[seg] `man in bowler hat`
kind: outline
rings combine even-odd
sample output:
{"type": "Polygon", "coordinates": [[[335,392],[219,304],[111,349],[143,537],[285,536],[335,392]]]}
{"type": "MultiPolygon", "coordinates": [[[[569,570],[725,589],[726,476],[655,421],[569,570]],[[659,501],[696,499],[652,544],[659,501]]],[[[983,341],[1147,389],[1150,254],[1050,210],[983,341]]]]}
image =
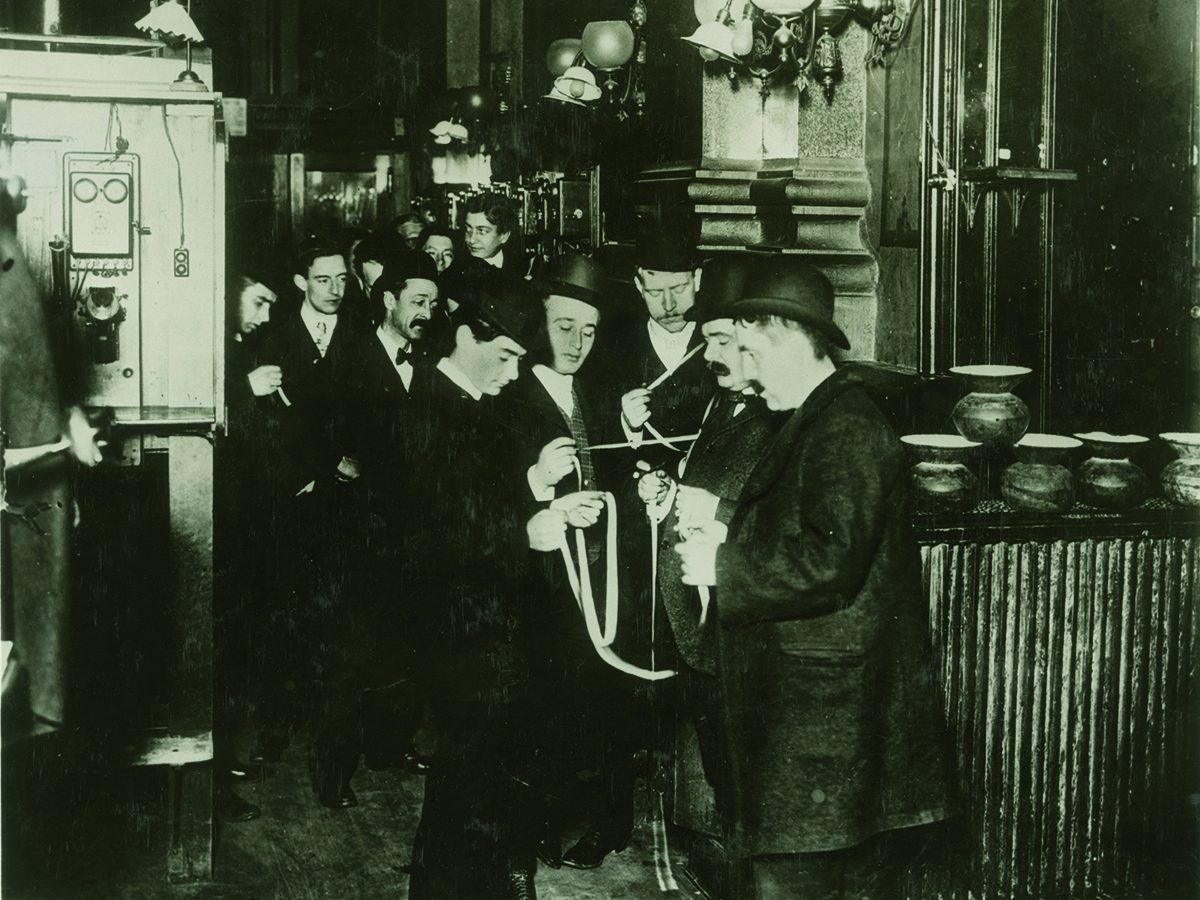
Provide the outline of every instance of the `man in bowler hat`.
{"type": "Polygon", "coordinates": [[[833,321],[834,297],[830,281],[816,269],[790,256],[756,266],[731,310],[747,376],[771,410],[788,411],[788,418],[747,481],[729,525],[717,522],[689,531],[689,540],[677,546],[685,584],[715,586],[719,665],[726,710],[727,849],[737,861],[735,898],[815,897],[866,900],[888,897],[924,837],[923,827],[956,812],[920,577],[920,558],[909,518],[906,469],[897,437],[850,367],[834,365],[829,347],[850,348],[846,336],[833,321]]]}

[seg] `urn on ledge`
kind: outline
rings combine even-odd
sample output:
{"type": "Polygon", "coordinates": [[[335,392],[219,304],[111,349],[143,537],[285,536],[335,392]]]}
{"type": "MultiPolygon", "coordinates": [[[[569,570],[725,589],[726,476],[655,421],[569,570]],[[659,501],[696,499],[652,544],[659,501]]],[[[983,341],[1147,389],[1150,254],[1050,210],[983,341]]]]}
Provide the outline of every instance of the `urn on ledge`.
{"type": "Polygon", "coordinates": [[[1074,485],[1071,473],[1066,464],[1070,453],[1081,446],[1082,442],[1075,438],[1056,435],[1030,433],[1025,435],[1013,446],[1018,461],[1005,469],[1001,483],[1001,492],[1008,505],[1018,510],[1050,514],[1067,512],[1073,504],[1075,497],[1074,485]]]}
{"type": "Polygon", "coordinates": [[[1164,433],[1159,436],[1177,452],[1180,458],[1168,464],[1162,471],[1161,482],[1165,496],[1169,499],[1182,505],[1200,506],[1200,433],[1164,433]]]}
{"type": "Polygon", "coordinates": [[[1150,438],[1138,435],[1113,435],[1103,431],[1076,435],[1083,443],[1090,457],[1076,471],[1077,497],[1084,503],[1109,510],[1126,510],[1137,506],[1145,499],[1148,488],[1148,480],[1140,468],[1131,461],[1133,453],[1148,443],[1150,438]]]}
{"type": "Polygon", "coordinates": [[[908,446],[919,461],[910,471],[914,507],[917,512],[926,513],[960,512],[975,504],[978,492],[978,479],[964,464],[969,452],[980,444],[960,436],[941,434],[904,435],[899,439],[908,446]]]}
{"type": "Polygon", "coordinates": [[[952,412],[952,421],[961,435],[969,440],[997,447],[1011,446],[1025,433],[1030,417],[1029,409],[1023,401],[1011,392],[1014,386],[1033,371],[1028,367],[997,365],[954,366],[950,370],[969,392],[956,405],[952,412]]]}

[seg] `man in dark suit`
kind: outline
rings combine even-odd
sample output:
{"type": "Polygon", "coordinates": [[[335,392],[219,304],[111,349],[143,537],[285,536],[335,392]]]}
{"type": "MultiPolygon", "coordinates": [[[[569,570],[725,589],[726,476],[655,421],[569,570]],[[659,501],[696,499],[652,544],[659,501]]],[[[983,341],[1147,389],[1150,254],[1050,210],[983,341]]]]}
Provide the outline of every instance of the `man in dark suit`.
{"type": "Polygon", "coordinates": [[[292,281],[301,293],[300,305],[261,341],[259,363],[279,367],[280,381],[277,391],[256,401],[263,406],[267,436],[278,570],[271,646],[267,647],[263,690],[274,695],[263,703],[255,755],[265,760],[276,759],[290,738],[289,730],[296,720],[297,685],[306,685],[311,676],[309,644],[319,618],[313,611],[332,602],[328,570],[324,563],[337,533],[324,526],[336,484],[339,455],[328,437],[328,423],[322,419],[323,399],[330,387],[327,371],[354,348],[357,322],[342,308],[348,270],[340,246],[318,238],[300,246],[292,281]]]}
{"type": "MultiPolygon", "coordinates": [[[[699,436],[680,467],[674,502],[662,523],[662,533],[671,538],[709,521],[730,522],[743,486],[780,426],[780,415],[772,413],[747,382],[729,308],[738,299],[752,262],[744,258],[726,257],[707,263],[704,286],[687,316],[699,325],[705,342],[704,358],[716,378],[718,390],[705,413],[699,436]]],[[[726,800],[718,781],[722,773],[719,724],[721,707],[717,669],[716,623],[707,613],[708,600],[695,588],[682,584],[679,557],[672,552],[659,555],[659,587],[678,653],[676,689],[680,709],[697,733],[704,775],[694,769],[676,782],[677,823],[718,837],[716,821],[686,818],[692,811],[712,808],[711,783],[716,789],[718,803],[726,800]]],[[[664,503],[673,478],[651,474],[643,477],[638,487],[643,499],[664,503]]]]}
{"type": "Polygon", "coordinates": [[[511,241],[518,224],[517,216],[512,201],[500,194],[485,192],[470,196],[464,207],[464,243],[470,256],[481,260],[489,266],[489,286],[494,292],[512,289],[516,282],[525,280],[529,261],[511,241]]]}
{"type": "Polygon", "coordinates": [[[513,686],[519,682],[521,666],[516,654],[530,568],[530,549],[554,550],[565,532],[567,514],[557,509],[537,510],[509,423],[496,414],[495,397],[517,377],[530,308],[516,298],[483,296],[453,313],[453,350],[438,361],[427,388],[415,398],[405,437],[405,459],[396,467],[407,504],[421,512],[421,527],[406,529],[394,589],[413,594],[417,607],[426,610],[424,667],[437,688],[430,701],[438,736],[438,756],[428,775],[421,819],[414,841],[410,896],[417,900],[528,896],[534,874],[516,857],[516,783],[509,773],[515,758],[528,750],[517,742],[513,686]]]}
{"type": "Polygon", "coordinates": [[[423,773],[429,764],[411,745],[419,723],[420,706],[413,681],[412,652],[419,639],[412,624],[412,612],[388,591],[399,525],[391,530],[371,517],[371,511],[385,505],[401,519],[417,513],[404,508],[403,498],[383,497],[378,487],[388,482],[382,474],[401,457],[406,414],[417,381],[428,378],[431,367],[421,345],[439,299],[436,266],[426,254],[410,250],[396,251],[373,282],[372,299],[380,323],[374,331],[357,334],[348,353],[320,365],[329,365],[326,411],[313,417],[331,425],[339,478],[354,483],[341,485],[332,510],[342,548],[341,579],[340,600],[323,620],[324,637],[316,654],[317,681],[310,744],[313,786],[322,805],[340,809],[358,803],[350,784],[365,739],[369,767],[396,766],[423,773]]]}
{"type": "Polygon", "coordinates": [[[690,530],[688,541],[677,547],[686,584],[715,586],[722,688],[726,706],[728,849],[742,863],[734,898],[812,897],[870,899],[890,897],[907,859],[920,848],[923,826],[955,813],[944,724],[940,714],[917,545],[909,520],[906,471],[898,439],[849,366],[836,367],[829,355],[830,344],[848,349],[850,343],[833,321],[833,287],[819,271],[795,258],[785,257],[756,265],[732,311],[747,375],[770,409],[791,413],[746,484],[729,527],[715,521],[690,530]]]}

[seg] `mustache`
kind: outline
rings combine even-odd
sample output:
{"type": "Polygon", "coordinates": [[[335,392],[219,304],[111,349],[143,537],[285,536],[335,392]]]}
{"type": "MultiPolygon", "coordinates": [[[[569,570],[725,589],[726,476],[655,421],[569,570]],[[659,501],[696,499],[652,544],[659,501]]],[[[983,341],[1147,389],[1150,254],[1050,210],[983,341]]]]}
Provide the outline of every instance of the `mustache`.
{"type": "Polygon", "coordinates": [[[722,377],[730,375],[731,373],[728,367],[719,361],[713,361],[708,363],[708,368],[717,376],[722,377]]]}
{"type": "Polygon", "coordinates": [[[415,327],[421,325],[429,325],[430,319],[422,317],[418,317],[411,320],[409,324],[410,327],[415,327]]]}

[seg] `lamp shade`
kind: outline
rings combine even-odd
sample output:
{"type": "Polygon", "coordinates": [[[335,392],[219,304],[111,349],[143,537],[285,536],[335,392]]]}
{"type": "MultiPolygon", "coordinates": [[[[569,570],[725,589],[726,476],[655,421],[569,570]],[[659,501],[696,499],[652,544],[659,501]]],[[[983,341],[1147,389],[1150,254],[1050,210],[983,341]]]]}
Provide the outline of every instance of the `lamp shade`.
{"type": "Polygon", "coordinates": [[[816,0],[760,0],[755,0],[755,5],[764,12],[776,16],[792,16],[805,12],[816,0]]]}
{"type": "Polygon", "coordinates": [[[574,63],[582,48],[582,41],[577,38],[567,38],[553,41],[547,52],[546,60],[547,68],[552,76],[557,77],[565,73],[574,63]]]}
{"type": "Polygon", "coordinates": [[[585,103],[572,97],[561,90],[556,83],[547,94],[543,95],[544,99],[549,99],[582,107],[586,107],[585,103]]]}
{"type": "Polygon", "coordinates": [[[709,22],[699,26],[695,33],[681,39],[698,48],[702,56],[709,61],[721,59],[732,62],[738,61],[732,47],[733,33],[729,27],[715,22],[709,22]]]}
{"type": "Polygon", "coordinates": [[[622,20],[607,20],[587,23],[582,34],[582,48],[587,61],[597,69],[604,71],[614,70],[626,64],[632,56],[634,45],[634,33],[629,23],[622,20]]]}
{"type": "Polygon", "coordinates": [[[449,120],[440,120],[434,127],[430,129],[430,133],[437,137],[447,136],[450,132],[451,124],[449,120]]]}
{"type": "Polygon", "coordinates": [[[169,0],[157,6],[149,13],[137,21],[135,27],[146,32],[157,31],[162,33],[165,37],[195,42],[203,42],[203,37],[183,6],[173,0],[169,0]]]}
{"type": "Polygon", "coordinates": [[[561,76],[555,80],[554,90],[565,94],[578,101],[588,102],[598,99],[601,95],[601,91],[592,72],[581,66],[572,66],[561,76]]]}
{"type": "Polygon", "coordinates": [[[460,123],[454,123],[449,126],[448,135],[450,139],[465,142],[468,138],[468,132],[466,126],[460,123]]]}

